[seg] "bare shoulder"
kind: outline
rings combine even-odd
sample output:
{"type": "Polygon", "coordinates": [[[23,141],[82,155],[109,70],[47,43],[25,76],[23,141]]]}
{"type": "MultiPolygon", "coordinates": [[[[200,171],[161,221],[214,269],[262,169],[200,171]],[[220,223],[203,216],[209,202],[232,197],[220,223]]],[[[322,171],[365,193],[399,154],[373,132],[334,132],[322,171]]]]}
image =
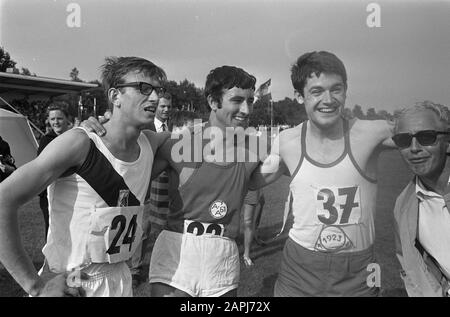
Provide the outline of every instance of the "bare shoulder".
{"type": "Polygon", "coordinates": [[[287,140],[295,139],[299,137],[300,137],[302,124],[300,124],[296,126],[295,127],[286,129],[281,132],[280,132],[279,136],[287,140]]]}
{"type": "Polygon", "coordinates": [[[38,157],[38,161],[47,162],[53,164],[69,165],[71,166],[81,164],[86,157],[90,147],[90,139],[86,131],[80,128],[74,128],[62,134],[53,140],[41,153],[38,157]]]}
{"type": "Polygon", "coordinates": [[[166,141],[166,140],[170,138],[170,133],[168,132],[163,132],[159,133],[149,130],[143,130],[142,132],[147,138],[148,139],[153,150],[153,152],[156,152],[166,141]]]}
{"type": "MultiPolygon", "coordinates": [[[[292,128],[286,129],[281,132],[277,137],[275,141],[275,142],[278,142],[278,145],[281,151],[284,149],[287,149],[291,147],[295,144],[300,144],[301,132],[301,128],[302,124],[301,124],[292,128]]],[[[276,143],[274,144],[277,145],[276,143]]]]}
{"type": "Polygon", "coordinates": [[[85,130],[80,128],[74,128],[62,134],[57,138],[49,144],[64,145],[66,150],[75,149],[79,149],[87,147],[90,143],[90,139],[85,130]]]}
{"type": "Polygon", "coordinates": [[[353,119],[349,121],[352,132],[352,134],[357,135],[363,135],[370,138],[374,138],[378,140],[382,141],[392,136],[393,126],[393,122],[386,120],[367,120],[353,119]]]}

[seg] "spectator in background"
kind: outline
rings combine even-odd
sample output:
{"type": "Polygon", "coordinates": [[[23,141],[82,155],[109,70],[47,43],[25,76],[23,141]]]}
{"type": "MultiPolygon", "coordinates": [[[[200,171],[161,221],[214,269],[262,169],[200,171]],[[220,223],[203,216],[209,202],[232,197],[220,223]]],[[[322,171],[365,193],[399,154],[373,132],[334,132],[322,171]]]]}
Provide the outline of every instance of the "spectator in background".
{"type": "Polygon", "coordinates": [[[1,182],[5,179],[16,170],[15,161],[12,155],[11,156],[10,148],[9,144],[4,140],[3,140],[0,135],[0,182],[1,182]]]}
{"type": "Polygon", "coordinates": [[[168,131],[168,120],[172,110],[172,97],[170,93],[165,93],[160,99],[158,105],[156,109],[154,122],[155,126],[155,131],[158,132],[168,131]]]}
{"type": "MultiPolygon", "coordinates": [[[[67,108],[67,104],[63,102],[53,102],[48,106],[47,111],[47,120],[48,124],[51,129],[40,139],[37,154],[39,155],[48,144],[55,138],[69,129],[69,124],[67,108]]],[[[45,238],[47,235],[49,224],[49,216],[48,207],[47,190],[43,190],[39,195],[40,199],[40,207],[42,211],[44,217],[45,225],[45,238]]]]}
{"type": "Polygon", "coordinates": [[[449,123],[450,113],[446,107],[427,101],[405,110],[399,113],[396,123],[393,139],[406,163],[415,176],[397,198],[394,211],[395,223],[396,253],[403,270],[401,274],[409,296],[432,297],[450,297],[450,199],[448,182],[450,173],[450,162],[447,155],[450,139],[449,123]]]}

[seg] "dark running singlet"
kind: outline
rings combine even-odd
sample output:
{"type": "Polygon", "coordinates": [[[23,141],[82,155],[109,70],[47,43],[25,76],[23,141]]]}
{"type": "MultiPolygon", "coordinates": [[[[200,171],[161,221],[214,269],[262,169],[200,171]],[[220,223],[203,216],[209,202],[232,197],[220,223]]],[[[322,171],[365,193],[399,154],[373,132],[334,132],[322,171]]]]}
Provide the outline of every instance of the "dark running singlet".
{"type": "Polygon", "coordinates": [[[245,163],[231,163],[227,166],[223,166],[207,162],[202,162],[197,165],[194,171],[187,181],[175,192],[170,194],[172,198],[169,208],[170,209],[166,229],[178,232],[184,232],[184,229],[188,232],[200,235],[204,233],[210,233],[235,239],[239,233],[240,219],[240,212],[244,198],[247,192],[247,185],[245,163]],[[185,227],[185,220],[193,221],[185,227]]]}

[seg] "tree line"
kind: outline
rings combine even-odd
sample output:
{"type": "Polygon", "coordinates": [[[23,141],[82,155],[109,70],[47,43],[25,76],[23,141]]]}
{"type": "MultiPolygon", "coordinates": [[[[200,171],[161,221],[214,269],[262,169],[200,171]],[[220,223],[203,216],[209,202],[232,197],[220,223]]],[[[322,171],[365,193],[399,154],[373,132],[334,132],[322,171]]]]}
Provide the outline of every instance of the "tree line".
{"type": "MultiPolygon", "coordinates": [[[[291,99],[287,97],[281,100],[271,102],[267,98],[263,98],[256,101],[250,119],[250,126],[270,125],[271,121],[271,107],[273,111],[272,120],[274,125],[283,125],[294,126],[307,119],[306,111],[303,104],[298,103],[297,99],[291,99]]],[[[199,113],[201,117],[207,119],[209,111],[203,88],[196,87],[195,84],[186,79],[179,82],[171,80],[166,83],[166,89],[172,96],[172,101],[173,107],[182,110],[189,110],[199,113]]],[[[102,114],[107,110],[107,101],[102,89],[94,89],[81,93],[83,118],[93,114],[94,108],[97,115],[102,114]]],[[[394,115],[384,110],[376,110],[372,107],[368,108],[365,114],[360,105],[356,104],[353,108],[344,108],[343,113],[344,117],[349,118],[370,119],[369,120],[381,119],[392,120],[394,115]]],[[[10,54],[0,47],[0,71],[5,73],[8,68],[13,68],[13,73],[31,76],[36,76],[36,74],[32,75],[29,69],[21,67],[21,71],[15,67],[17,63],[11,58],[10,54]]],[[[69,106],[69,114],[74,117],[78,116],[80,111],[79,102],[79,97],[75,95],[64,95],[51,99],[57,101],[65,101],[69,106]]],[[[79,82],[86,82],[80,78],[80,71],[75,67],[69,72],[69,77],[72,81],[79,82]]],[[[99,80],[92,80],[87,82],[96,84],[101,87],[99,80]]]]}

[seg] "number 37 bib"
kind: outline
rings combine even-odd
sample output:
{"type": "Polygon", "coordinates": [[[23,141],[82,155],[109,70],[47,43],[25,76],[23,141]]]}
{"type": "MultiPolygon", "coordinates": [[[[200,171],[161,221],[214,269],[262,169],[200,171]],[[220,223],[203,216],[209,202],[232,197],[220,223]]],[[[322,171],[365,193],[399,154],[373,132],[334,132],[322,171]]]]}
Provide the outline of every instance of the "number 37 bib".
{"type": "Polygon", "coordinates": [[[353,247],[353,243],[344,230],[346,226],[360,224],[362,216],[360,194],[360,190],[358,186],[346,187],[334,187],[330,186],[328,187],[318,188],[314,189],[315,200],[316,204],[316,224],[322,227],[318,236],[315,248],[316,250],[334,252],[345,250],[353,247]]]}
{"type": "Polygon", "coordinates": [[[115,263],[128,260],[134,253],[142,237],[142,221],[144,206],[133,206],[131,207],[115,207],[99,208],[95,209],[91,217],[92,221],[88,244],[89,254],[93,263],[115,263]]]}

